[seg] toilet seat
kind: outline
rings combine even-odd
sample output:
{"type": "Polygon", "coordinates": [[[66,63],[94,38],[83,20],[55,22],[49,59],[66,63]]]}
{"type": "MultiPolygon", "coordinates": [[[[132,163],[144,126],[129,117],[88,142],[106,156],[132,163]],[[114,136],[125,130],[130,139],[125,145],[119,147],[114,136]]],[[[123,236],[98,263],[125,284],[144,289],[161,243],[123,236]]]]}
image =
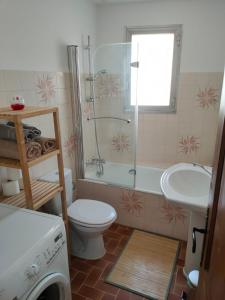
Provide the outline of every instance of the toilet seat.
{"type": "Polygon", "coordinates": [[[116,219],[117,215],[115,210],[113,207],[106,203],[94,200],[86,199],[78,199],[69,206],[68,211],[68,215],[72,222],[85,227],[98,227],[106,225],[110,223],[116,219]]]}

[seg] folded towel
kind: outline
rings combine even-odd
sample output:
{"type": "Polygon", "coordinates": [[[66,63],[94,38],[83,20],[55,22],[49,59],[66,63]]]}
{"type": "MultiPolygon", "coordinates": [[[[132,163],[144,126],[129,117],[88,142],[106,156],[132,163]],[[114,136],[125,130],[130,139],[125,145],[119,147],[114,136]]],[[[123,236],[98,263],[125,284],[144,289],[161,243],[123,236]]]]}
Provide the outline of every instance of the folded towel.
{"type": "MultiPolygon", "coordinates": [[[[29,131],[30,133],[31,135],[32,133],[32,138],[35,138],[41,136],[41,131],[37,128],[33,126],[25,124],[21,124],[23,125],[23,130],[25,131],[29,131]]],[[[8,126],[15,127],[15,126],[14,122],[11,122],[11,121],[7,123],[8,126]]]]}
{"type": "MultiPolygon", "coordinates": [[[[1,139],[0,140],[0,157],[15,159],[19,159],[19,155],[17,143],[12,141],[1,139]]],[[[32,141],[25,144],[26,150],[26,157],[28,161],[32,160],[41,156],[42,152],[42,148],[40,144],[32,141]]]]}
{"type": "MultiPolygon", "coordinates": [[[[16,132],[15,127],[13,127],[7,124],[0,124],[0,139],[3,139],[12,141],[16,142],[17,138],[16,137],[16,132]]],[[[27,142],[31,141],[34,137],[34,135],[30,130],[26,129],[23,130],[24,134],[24,137],[26,142],[27,142]]]]}
{"type": "Polygon", "coordinates": [[[42,154],[45,154],[50,152],[56,149],[56,140],[52,138],[40,137],[38,138],[36,138],[35,141],[36,142],[40,144],[42,148],[42,154]]]}

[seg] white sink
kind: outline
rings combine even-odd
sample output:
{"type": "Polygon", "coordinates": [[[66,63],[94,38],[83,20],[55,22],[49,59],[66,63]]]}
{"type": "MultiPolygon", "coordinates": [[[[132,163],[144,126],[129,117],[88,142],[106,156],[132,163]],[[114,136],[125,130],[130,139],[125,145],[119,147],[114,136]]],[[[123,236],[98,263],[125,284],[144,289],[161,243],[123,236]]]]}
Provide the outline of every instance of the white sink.
{"type": "Polygon", "coordinates": [[[206,212],[208,205],[211,176],[208,172],[213,170],[209,167],[205,166],[206,171],[200,166],[189,163],[180,163],[170,167],[163,172],[161,179],[161,183],[160,181],[162,191],[165,197],[170,200],[184,205],[191,209],[196,210],[203,212],[206,212]]]}

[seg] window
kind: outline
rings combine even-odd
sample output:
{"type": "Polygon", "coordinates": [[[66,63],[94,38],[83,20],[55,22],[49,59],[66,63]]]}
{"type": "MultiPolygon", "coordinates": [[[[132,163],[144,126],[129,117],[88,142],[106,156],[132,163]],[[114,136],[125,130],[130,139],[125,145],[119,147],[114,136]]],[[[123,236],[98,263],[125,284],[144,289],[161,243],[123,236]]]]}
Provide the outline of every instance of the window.
{"type": "Polygon", "coordinates": [[[170,26],[165,26],[134,28],[127,28],[127,41],[131,42],[131,82],[130,93],[131,91],[130,104],[127,103],[127,109],[130,109],[137,103],[139,107],[139,111],[150,112],[175,112],[176,108],[176,95],[180,65],[181,43],[182,25],[172,25],[170,26]]]}

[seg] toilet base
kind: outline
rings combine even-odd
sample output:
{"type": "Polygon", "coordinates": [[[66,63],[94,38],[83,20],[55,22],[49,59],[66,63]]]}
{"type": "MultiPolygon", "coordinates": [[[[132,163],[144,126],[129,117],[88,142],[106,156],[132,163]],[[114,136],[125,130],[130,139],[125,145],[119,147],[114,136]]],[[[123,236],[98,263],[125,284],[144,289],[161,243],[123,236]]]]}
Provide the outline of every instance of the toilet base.
{"type": "Polygon", "coordinates": [[[72,255],[85,259],[94,260],[102,258],[105,255],[106,251],[104,245],[103,237],[101,233],[92,237],[88,236],[89,237],[81,236],[78,231],[75,232],[73,232],[72,239],[72,255]]]}

